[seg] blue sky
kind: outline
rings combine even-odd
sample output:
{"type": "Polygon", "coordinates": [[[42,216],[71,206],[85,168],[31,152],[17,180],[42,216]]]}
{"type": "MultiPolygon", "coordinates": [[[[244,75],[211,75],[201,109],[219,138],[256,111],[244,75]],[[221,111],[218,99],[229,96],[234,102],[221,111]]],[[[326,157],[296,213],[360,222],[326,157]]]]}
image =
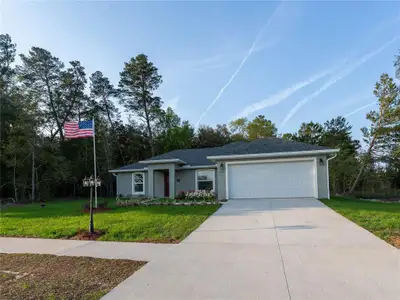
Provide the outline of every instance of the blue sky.
{"type": "Polygon", "coordinates": [[[53,1],[21,2],[9,0],[1,2],[0,32],[9,33],[17,44],[19,53],[26,53],[32,45],[46,48],[65,62],[80,59],[88,75],[97,70],[102,71],[116,86],[123,63],[140,53],[145,53],[159,69],[164,81],[158,92],[166,104],[172,106],[180,116],[194,124],[214,125],[226,123],[239,116],[253,117],[262,114],[275,123],[281,133],[296,131],[301,123],[311,121],[323,122],[339,115],[346,115],[353,126],[353,136],[361,138],[359,128],[366,125],[365,115],[368,110],[375,108],[372,90],[381,73],[386,72],[394,76],[393,60],[400,47],[400,2],[173,2],[103,2],[53,1]]]}

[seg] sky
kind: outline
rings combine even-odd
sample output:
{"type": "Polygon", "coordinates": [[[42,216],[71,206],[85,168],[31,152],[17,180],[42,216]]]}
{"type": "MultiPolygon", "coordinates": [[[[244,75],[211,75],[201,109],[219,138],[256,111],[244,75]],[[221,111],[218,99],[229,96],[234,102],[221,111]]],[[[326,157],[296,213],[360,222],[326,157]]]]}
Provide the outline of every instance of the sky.
{"type": "Polygon", "coordinates": [[[365,116],[368,111],[377,107],[372,91],[381,73],[387,73],[394,77],[393,57],[400,52],[400,2],[363,1],[260,2],[219,2],[189,1],[183,2],[85,1],[34,1],[0,0],[0,32],[10,34],[17,47],[17,53],[27,53],[32,46],[38,46],[46,49],[66,63],[73,60],[80,60],[88,75],[97,70],[102,71],[116,86],[125,61],[141,53],[146,54],[159,70],[164,80],[156,94],[162,97],[165,106],[171,106],[183,119],[188,120],[195,126],[225,124],[239,117],[253,118],[261,114],[276,123],[279,133],[296,132],[302,122],[324,122],[339,115],[346,116],[353,127],[353,136],[361,139],[360,127],[369,126],[365,116]]]}

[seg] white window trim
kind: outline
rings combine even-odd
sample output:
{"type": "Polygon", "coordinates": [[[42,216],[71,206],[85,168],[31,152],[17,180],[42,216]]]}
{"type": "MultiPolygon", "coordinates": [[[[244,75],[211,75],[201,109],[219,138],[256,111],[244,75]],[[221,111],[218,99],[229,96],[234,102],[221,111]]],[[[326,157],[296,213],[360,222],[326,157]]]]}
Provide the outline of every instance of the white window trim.
{"type": "Polygon", "coordinates": [[[133,173],[132,174],[132,195],[144,195],[145,193],[145,173],[143,172],[135,172],[133,173]],[[138,175],[136,174],[141,174],[143,178],[143,191],[141,192],[135,192],[135,186],[134,179],[134,175],[138,175]]]}
{"type": "Polygon", "coordinates": [[[216,178],[215,169],[202,169],[200,170],[196,170],[195,175],[195,191],[199,191],[198,186],[198,172],[205,171],[212,171],[214,175],[213,178],[213,189],[210,191],[215,192],[215,182],[216,178]]]}
{"type": "Polygon", "coordinates": [[[229,165],[242,164],[249,164],[266,163],[270,163],[298,161],[313,161],[313,166],[314,186],[313,184],[314,190],[314,197],[318,199],[318,185],[317,162],[317,157],[307,157],[303,158],[297,158],[275,159],[255,160],[235,161],[225,162],[225,187],[226,199],[229,199],[229,175],[228,173],[229,169],[229,165]]]}

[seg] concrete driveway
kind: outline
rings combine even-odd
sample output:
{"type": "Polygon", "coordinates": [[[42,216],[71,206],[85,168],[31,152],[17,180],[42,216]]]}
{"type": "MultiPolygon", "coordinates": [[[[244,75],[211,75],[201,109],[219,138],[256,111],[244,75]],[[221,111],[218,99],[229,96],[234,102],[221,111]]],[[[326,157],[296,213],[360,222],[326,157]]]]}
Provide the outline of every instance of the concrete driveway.
{"type": "Polygon", "coordinates": [[[109,293],[103,299],[169,299],[173,300],[206,299],[249,299],[334,300],[364,300],[368,299],[385,300],[400,300],[400,251],[336,213],[315,199],[295,199],[277,200],[232,200],[227,203],[179,245],[168,250],[161,256],[153,260],[109,293]]]}

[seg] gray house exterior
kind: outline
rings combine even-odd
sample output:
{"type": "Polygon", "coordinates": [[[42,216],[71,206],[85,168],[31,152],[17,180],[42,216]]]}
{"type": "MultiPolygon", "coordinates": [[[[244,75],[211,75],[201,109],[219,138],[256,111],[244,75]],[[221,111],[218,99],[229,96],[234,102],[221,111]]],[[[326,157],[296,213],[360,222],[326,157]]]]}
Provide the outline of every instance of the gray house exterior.
{"type": "Polygon", "coordinates": [[[276,138],[266,138],[248,142],[242,141],[233,143],[220,147],[196,149],[181,149],[160,155],[109,171],[116,176],[117,184],[117,195],[128,196],[137,196],[141,195],[152,198],[174,197],[181,191],[185,192],[211,188],[219,199],[276,198],[306,198],[310,197],[321,198],[329,198],[329,162],[339,150],[276,138]]]}

